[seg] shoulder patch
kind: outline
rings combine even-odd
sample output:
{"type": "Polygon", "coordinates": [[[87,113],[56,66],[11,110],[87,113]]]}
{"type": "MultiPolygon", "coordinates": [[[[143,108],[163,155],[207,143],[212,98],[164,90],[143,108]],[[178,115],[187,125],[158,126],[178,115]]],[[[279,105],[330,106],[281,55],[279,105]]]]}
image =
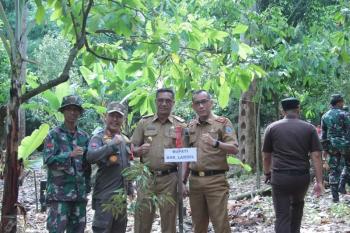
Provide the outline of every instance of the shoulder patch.
{"type": "Polygon", "coordinates": [[[219,117],[214,120],[223,124],[225,124],[227,122],[227,118],[223,117],[219,117]]]}
{"type": "Polygon", "coordinates": [[[185,122],[185,120],[183,118],[173,115],[173,118],[180,122],[181,123],[185,122]]]}
{"type": "Polygon", "coordinates": [[[143,116],[142,118],[144,119],[149,118],[154,116],[154,114],[150,114],[150,115],[143,116]]]}

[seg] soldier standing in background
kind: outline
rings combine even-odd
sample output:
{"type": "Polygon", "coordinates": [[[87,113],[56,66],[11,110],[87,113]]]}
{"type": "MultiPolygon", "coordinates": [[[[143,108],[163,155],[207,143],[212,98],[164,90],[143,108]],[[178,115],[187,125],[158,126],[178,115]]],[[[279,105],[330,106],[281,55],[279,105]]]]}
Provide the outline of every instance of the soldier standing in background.
{"type": "Polygon", "coordinates": [[[127,143],[130,143],[129,139],[123,134],[121,129],[124,121],[125,107],[121,104],[117,102],[110,102],[107,107],[107,113],[105,117],[105,121],[106,127],[92,137],[89,144],[89,148],[87,154],[87,159],[90,163],[97,164],[98,168],[92,196],[92,207],[95,211],[92,227],[94,233],[123,233],[126,231],[127,223],[127,204],[125,201],[125,206],[120,208],[122,209],[122,213],[117,216],[113,216],[112,212],[104,211],[102,205],[108,202],[118,189],[124,189],[131,199],[133,198],[132,182],[125,180],[122,175],[122,171],[130,165],[129,156],[130,158],[129,149],[127,143]]]}
{"type": "Polygon", "coordinates": [[[288,98],[281,101],[281,103],[285,117],[269,125],[265,131],[263,147],[263,155],[264,173],[266,178],[266,182],[271,182],[273,203],[276,217],[275,228],[276,233],[296,233],[300,232],[301,221],[303,216],[304,200],[310,181],[310,171],[309,153],[311,153],[311,157],[315,169],[316,181],[314,188],[317,197],[323,192],[322,176],[321,145],[315,128],[313,125],[299,119],[299,100],[292,98],[288,98]]]}
{"type": "Polygon", "coordinates": [[[333,202],[339,202],[339,181],[341,172],[340,167],[341,157],[345,158],[344,159],[344,167],[350,167],[350,160],[349,156],[350,146],[349,136],[350,124],[350,118],[348,113],[343,110],[344,102],[343,96],[339,94],[332,94],[330,102],[331,106],[330,110],[323,115],[321,120],[323,148],[325,157],[328,157],[329,173],[329,184],[331,188],[333,202]]]}
{"type": "MultiPolygon", "coordinates": [[[[147,165],[153,175],[150,181],[150,191],[158,195],[169,195],[177,203],[177,185],[178,181],[177,174],[177,163],[164,163],[164,148],[176,148],[176,136],[175,131],[176,127],[186,127],[184,120],[171,114],[174,103],[174,93],[172,89],[163,88],[156,91],[156,100],[157,114],[143,117],[137,125],[132,137],[132,142],[135,146],[135,155],[140,157],[141,162],[147,165]]],[[[137,195],[137,206],[140,206],[140,210],[136,210],[135,217],[134,233],[147,233],[151,232],[153,222],[155,214],[155,205],[145,195],[145,190],[140,190],[137,195]]],[[[166,203],[160,205],[161,229],[162,233],[176,233],[176,214],[177,210],[176,206],[166,203]]]]}
{"type": "MultiPolygon", "coordinates": [[[[339,193],[346,194],[346,187],[345,189],[346,183],[350,186],[350,170],[349,163],[346,163],[346,158],[348,158],[349,160],[350,155],[350,151],[349,149],[343,157],[341,157],[340,167],[341,171],[341,173],[339,183],[339,193]]],[[[343,106],[343,110],[348,114],[350,118],[349,111],[349,107],[347,106],[343,106]]],[[[350,142],[350,128],[347,133],[347,137],[349,140],[350,142]]]]}
{"type": "Polygon", "coordinates": [[[44,163],[47,167],[47,203],[49,208],[47,220],[47,228],[50,233],[62,233],[66,230],[67,233],[83,233],[86,225],[86,214],[87,194],[90,190],[90,178],[91,170],[90,166],[87,162],[85,153],[87,149],[89,138],[88,134],[77,127],[77,122],[83,111],[81,98],[72,95],[64,97],[59,111],[63,113],[64,117],[64,123],[50,131],[45,142],[43,158],[44,158],[44,163]]]}
{"type": "MultiPolygon", "coordinates": [[[[227,162],[227,154],[231,153],[234,154],[238,153],[238,146],[236,137],[233,126],[229,119],[216,115],[212,113],[213,101],[210,94],[204,90],[200,90],[193,93],[192,100],[192,106],[198,117],[189,123],[189,146],[197,148],[197,162],[190,163],[189,194],[193,225],[195,233],[207,233],[210,218],[216,233],[226,233],[231,232],[230,227],[227,208],[229,192],[229,187],[225,174],[229,169],[227,162]]],[[[189,171],[186,166],[182,182],[186,184],[189,171]]]]}

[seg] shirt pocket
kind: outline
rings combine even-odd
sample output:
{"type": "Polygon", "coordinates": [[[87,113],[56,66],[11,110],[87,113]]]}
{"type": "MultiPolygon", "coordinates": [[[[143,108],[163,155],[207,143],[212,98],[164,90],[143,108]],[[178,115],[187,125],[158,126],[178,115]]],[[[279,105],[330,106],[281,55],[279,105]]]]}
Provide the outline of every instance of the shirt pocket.
{"type": "Polygon", "coordinates": [[[152,143],[153,139],[154,139],[154,137],[158,135],[158,129],[154,128],[150,129],[146,129],[144,132],[144,143],[152,143]]]}
{"type": "Polygon", "coordinates": [[[218,128],[214,127],[212,127],[208,132],[210,136],[216,140],[221,140],[220,135],[220,130],[218,128]]]}

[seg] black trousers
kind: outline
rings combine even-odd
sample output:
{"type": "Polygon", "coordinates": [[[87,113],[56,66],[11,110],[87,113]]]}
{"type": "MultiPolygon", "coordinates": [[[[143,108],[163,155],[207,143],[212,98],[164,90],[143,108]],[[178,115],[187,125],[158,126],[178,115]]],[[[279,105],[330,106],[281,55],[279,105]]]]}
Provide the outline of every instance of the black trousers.
{"type": "Polygon", "coordinates": [[[303,214],[304,202],[304,198],[306,194],[310,181],[310,174],[303,175],[299,175],[273,174],[272,185],[272,195],[275,213],[276,217],[275,226],[275,233],[299,233],[303,214]]]}

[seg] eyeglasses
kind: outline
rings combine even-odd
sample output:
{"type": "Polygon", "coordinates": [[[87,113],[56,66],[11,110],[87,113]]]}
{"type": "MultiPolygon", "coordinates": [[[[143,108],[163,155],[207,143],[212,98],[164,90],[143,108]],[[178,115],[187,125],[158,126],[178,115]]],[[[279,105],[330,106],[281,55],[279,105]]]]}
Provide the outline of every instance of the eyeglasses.
{"type": "Polygon", "coordinates": [[[172,99],[168,99],[158,98],[156,99],[157,103],[161,104],[164,103],[168,105],[169,105],[174,102],[173,101],[172,99]]]}
{"type": "Polygon", "coordinates": [[[201,100],[196,101],[192,102],[195,104],[193,105],[200,106],[202,104],[203,105],[207,104],[209,101],[209,99],[203,99],[201,100]]]}

